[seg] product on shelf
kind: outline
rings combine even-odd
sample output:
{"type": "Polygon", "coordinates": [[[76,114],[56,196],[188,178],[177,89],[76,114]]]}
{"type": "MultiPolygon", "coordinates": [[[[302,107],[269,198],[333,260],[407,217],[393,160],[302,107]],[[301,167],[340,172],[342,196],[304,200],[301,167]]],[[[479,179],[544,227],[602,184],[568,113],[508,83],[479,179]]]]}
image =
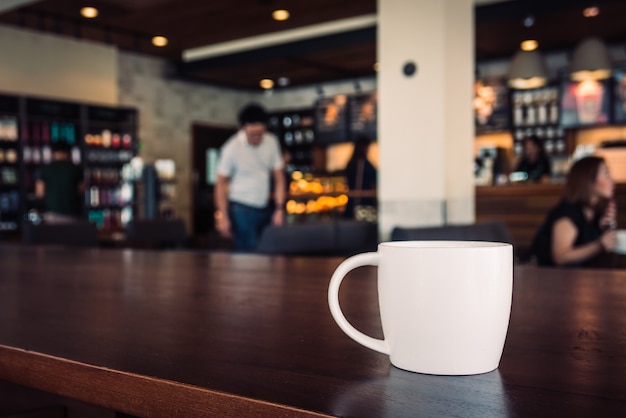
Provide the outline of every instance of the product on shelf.
{"type": "Polygon", "coordinates": [[[16,142],[18,139],[18,126],[17,117],[4,115],[0,117],[0,141],[11,142],[16,142]]]}
{"type": "Polygon", "coordinates": [[[560,124],[559,91],[558,86],[547,86],[542,88],[526,90],[513,90],[511,94],[514,147],[514,152],[518,157],[523,151],[522,142],[525,137],[535,136],[543,142],[545,150],[549,155],[560,155],[566,152],[565,136],[564,131],[560,124]]]}

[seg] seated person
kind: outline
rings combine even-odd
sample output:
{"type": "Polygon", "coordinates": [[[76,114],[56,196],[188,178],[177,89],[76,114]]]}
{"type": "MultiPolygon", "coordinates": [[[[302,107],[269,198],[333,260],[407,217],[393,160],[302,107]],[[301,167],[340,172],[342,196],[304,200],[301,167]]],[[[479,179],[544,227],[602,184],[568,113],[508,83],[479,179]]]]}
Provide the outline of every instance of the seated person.
{"type": "Polygon", "coordinates": [[[615,184],[603,159],[594,155],[577,161],[571,168],[568,174],[562,200],[549,213],[534,239],[531,251],[537,258],[537,264],[545,266],[583,266],[594,265],[595,259],[603,253],[614,249],[616,244],[615,221],[617,212],[613,196],[615,184]]]}
{"type": "Polygon", "coordinates": [[[525,172],[528,176],[526,181],[531,182],[545,182],[549,181],[551,174],[551,164],[549,159],[544,150],[542,142],[539,138],[532,136],[524,139],[523,144],[523,154],[514,171],[517,172],[525,172]]]}

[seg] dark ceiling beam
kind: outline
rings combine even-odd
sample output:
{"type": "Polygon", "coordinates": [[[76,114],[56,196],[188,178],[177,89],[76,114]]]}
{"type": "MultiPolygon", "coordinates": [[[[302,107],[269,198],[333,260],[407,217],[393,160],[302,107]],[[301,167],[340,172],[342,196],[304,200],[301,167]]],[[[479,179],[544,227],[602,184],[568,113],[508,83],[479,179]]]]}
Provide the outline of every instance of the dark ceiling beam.
{"type": "MultiPolygon", "coordinates": [[[[344,78],[359,77],[364,75],[362,71],[356,71],[336,66],[324,64],[323,63],[308,59],[297,56],[289,56],[284,59],[295,64],[312,68],[332,74],[334,74],[338,77],[344,78]]],[[[373,73],[373,63],[372,64],[372,69],[371,73],[373,73]]]]}
{"type": "Polygon", "coordinates": [[[515,0],[498,3],[494,3],[475,7],[475,20],[476,24],[486,23],[506,20],[519,19],[521,20],[530,14],[535,16],[558,12],[564,9],[583,8],[593,5],[600,6],[603,4],[623,2],[625,0],[527,0],[515,0]]]}
{"type": "Polygon", "coordinates": [[[113,34],[135,40],[140,39],[151,43],[152,35],[144,32],[134,31],[93,20],[88,20],[78,17],[70,17],[63,15],[35,9],[24,8],[18,10],[18,26],[25,28],[30,27],[27,23],[29,17],[33,17],[37,24],[30,24],[31,28],[44,32],[49,31],[59,33],[63,33],[69,36],[73,36],[77,38],[82,38],[81,28],[91,28],[102,33],[102,39],[98,39],[104,43],[110,44],[112,35],[113,34]],[[49,28],[46,22],[52,22],[53,26],[49,28]],[[68,29],[63,32],[63,28],[68,29]]]}

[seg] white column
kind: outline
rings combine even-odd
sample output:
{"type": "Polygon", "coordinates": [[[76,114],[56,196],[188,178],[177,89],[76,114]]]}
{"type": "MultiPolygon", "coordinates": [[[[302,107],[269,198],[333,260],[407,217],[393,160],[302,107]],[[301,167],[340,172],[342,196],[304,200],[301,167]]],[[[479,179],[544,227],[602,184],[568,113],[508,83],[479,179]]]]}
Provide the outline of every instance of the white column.
{"type": "Polygon", "coordinates": [[[472,147],[474,136],[472,105],[472,91],[474,76],[474,25],[472,0],[378,0],[378,95],[378,140],[380,151],[380,161],[378,190],[381,239],[387,240],[394,226],[408,227],[466,223],[474,222],[474,193],[472,147]],[[402,69],[411,62],[416,66],[415,74],[407,77],[402,69]]]}

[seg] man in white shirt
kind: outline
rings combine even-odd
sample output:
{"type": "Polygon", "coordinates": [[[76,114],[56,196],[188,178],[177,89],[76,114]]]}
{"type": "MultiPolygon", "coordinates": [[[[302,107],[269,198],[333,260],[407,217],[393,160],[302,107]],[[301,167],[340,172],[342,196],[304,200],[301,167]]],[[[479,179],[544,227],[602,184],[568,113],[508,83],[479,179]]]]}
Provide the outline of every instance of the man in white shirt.
{"type": "Polygon", "coordinates": [[[268,116],[265,110],[257,104],[250,104],[243,108],[239,114],[239,122],[241,129],[229,139],[222,147],[218,164],[215,192],[215,199],[217,210],[215,214],[216,228],[221,235],[227,238],[234,238],[237,251],[254,251],[259,237],[263,230],[270,222],[277,226],[284,222],[285,182],[283,162],[277,138],[266,131],[268,116]],[[269,206],[270,187],[272,178],[274,182],[273,196],[275,203],[273,213],[269,206]]]}

